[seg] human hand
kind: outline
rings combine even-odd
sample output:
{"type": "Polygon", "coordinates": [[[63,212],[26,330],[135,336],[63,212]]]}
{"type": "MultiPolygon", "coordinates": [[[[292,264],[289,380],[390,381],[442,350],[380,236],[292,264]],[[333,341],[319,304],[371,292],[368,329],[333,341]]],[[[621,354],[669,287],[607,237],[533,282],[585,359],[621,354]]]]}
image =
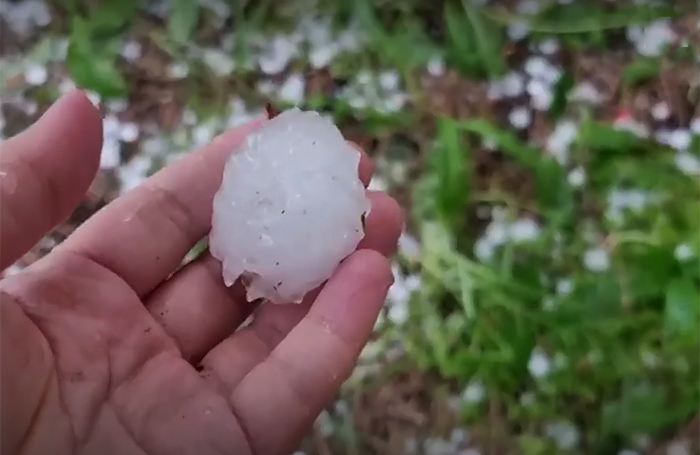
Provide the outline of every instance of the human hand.
{"type": "MultiPolygon", "coordinates": [[[[388,258],[394,251],[402,225],[402,212],[393,199],[380,192],[369,192],[373,207],[366,222],[367,236],[322,288],[298,305],[264,305],[256,309],[251,325],[235,330],[252,312],[241,287],[225,288],[219,263],[207,253],[177,271],[182,259],[210,227],[211,205],[228,154],[261,119],[227,132],[202,149],[188,155],[164,169],[93,216],[49,254],[21,272],[1,280],[1,450],[3,454],[279,454],[291,452],[351,371],[381,308],[392,277],[388,258]]],[[[61,98],[33,127],[3,143],[0,155],[0,266],[3,270],[33,246],[45,233],[68,216],[84,196],[98,168],[102,134],[100,114],[83,93],[77,89],[61,98]]],[[[373,168],[364,155],[358,172],[367,184],[373,168]]]]}

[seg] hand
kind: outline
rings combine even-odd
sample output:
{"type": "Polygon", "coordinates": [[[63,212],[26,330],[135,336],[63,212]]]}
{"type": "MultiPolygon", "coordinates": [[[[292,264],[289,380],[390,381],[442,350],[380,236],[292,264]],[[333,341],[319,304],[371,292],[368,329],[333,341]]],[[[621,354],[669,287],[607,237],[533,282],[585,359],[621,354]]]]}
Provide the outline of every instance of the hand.
{"type": "MultiPolygon", "coordinates": [[[[343,262],[330,281],[299,305],[260,305],[250,325],[236,330],[253,311],[240,287],[225,288],[218,262],[207,253],[178,270],[184,256],[209,230],[213,194],[218,188],[225,158],[247,133],[261,124],[262,119],[223,134],[209,145],[180,159],[98,212],[52,252],[23,271],[0,281],[1,308],[2,454],[279,454],[291,452],[350,372],[370,333],[392,279],[388,256],[394,252],[403,217],[395,201],[381,192],[370,192],[372,209],[367,221],[367,235],[356,252],[343,262]]],[[[45,233],[68,216],[84,196],[98,168],[102,138],[100,114],[81,91],[75,90],[58,101],[30,129],[3,143],[0,155],[0,266],[5,269],[35,244],[45,233]]],[[[369,159],[364,155],[358,171],[366,184],[373,169],[369,159]]]]}

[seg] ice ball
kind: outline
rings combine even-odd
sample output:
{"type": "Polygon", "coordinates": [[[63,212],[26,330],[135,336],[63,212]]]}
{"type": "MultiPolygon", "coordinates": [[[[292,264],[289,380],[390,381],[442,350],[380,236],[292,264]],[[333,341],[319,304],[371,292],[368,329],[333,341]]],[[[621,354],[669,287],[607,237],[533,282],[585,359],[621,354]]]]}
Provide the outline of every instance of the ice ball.
{"type": "Polygon", "coordinates": [[[223,281],[230,287],[239,277],[246,288],[249,302],[262,297],[274,303],[299,303],[307,292],[319,286],[329,278],[342,260],[353,252],[364,235],[364,216],[369,212],[370,203],[358,173],[361,154],[347,142],[334,124],[316,112],[292,108],[269,120],[259,129],[249,134],[245,141],[229,158],[225,166],[221,185],[214,198],[212,222],[209,244],[211,254],[222,263],[223,281]]]}

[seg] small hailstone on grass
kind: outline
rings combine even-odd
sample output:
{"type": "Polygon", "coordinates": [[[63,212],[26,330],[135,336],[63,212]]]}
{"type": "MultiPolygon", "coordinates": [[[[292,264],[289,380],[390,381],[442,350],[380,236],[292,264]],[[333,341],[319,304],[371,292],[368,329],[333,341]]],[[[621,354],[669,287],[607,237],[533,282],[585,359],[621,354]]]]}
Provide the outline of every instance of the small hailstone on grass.
{"type": "Polygon", "coordinates": [[[305,294],[327,280],[342,260],[353,252],[364,235],[364,216],[369,212],[370,204],[358,175],[360,152],[347,143],[335,125],[315,112],[293,108],[265,122],[263,127],[251,133],[239,149],[232,154],[225,167],[221,186],[214,198],[210,248],[212,255],[223,263],[223,280],[230,287],[240,276],[247,291],[248,301],[264,298],[274,303],[299,303],[305,294]]]}
{"type": "Polygon", "coordinates": [[[541,378],[547,375],[551,368],[551,362],[550,358],[546,352],[542,349],[536,346],[531,353],[530,358],[528,362],[528,370],[533,378],[541,378]]]}
{"type": "Polygon", "coordinates": [[[690,130],[682,129],[677,129],[672,131],[669,140],[669,145],[675,149],[680,151],[684,151],[690,148],[692,141],[692,136],[690,130]]]}
{"type": "Polygon", "coordinates": [[[681,244],[677,245],[674,251],[674,257],[679,261],[683,262],[687,260],[692,258],[694,255],[693,251],[690,245],[686,243],[681,244]]]}
{"type": "Polygon", "coordinates": [[[235,64],[230,55],[218,49],[210,48],[204,50],[202,55],[204,63],[218,76],[227,76],[231,74],[235,68],[235,64]]]}
{"type": "Polygon", "coordinates": [[[668,45],[674,41],[677,37],[668,19],[659,19],[644,26],[640,36],[635,36],[634,42],[637,50],[641,55],[649,57],[656,57],[662,55],[668,45]]]}
{"type": "Polygon", "coordinates": [[[184,78],[189,74],[189,68],[186,62],[174,61],[169,64],[166,70],[169,77],[175,79],[180,79],[184,78]]]}
{"type": "Polygon", "coordinates": [[[48,79],[48,72],[46,66],[35,63],[30,63],[27,67],[24,72],[24,78],[26,83],[33,86],[40,86],[44,84],[48,79]]]}
{"type": "Polygon", "coordinates": [[[567,178],[568,183],[573,187],[576,188],[583,186],[586,180],[586,173],[584,168],[579,166],[571,171],[568,175],[567,178]]]}
{"type": "Polygon", "coordinates": [[[690,121],[689,128],[691,132],[695,135],[700,135],[700,116],[694,118],[690,121]]]}
{"type": "Polygon", "coordinates": [[[540,233],[540,228],[536,221],[531,218],[522,218],[513,222],[509,227],[509,238],[516,243],[532,241],[536,239],[540,233]]]}
{"type": "Polygon", "coordinates": [[[662,101],[657,103],[652,107],[651,112],[653,118],[658,121],[665,121],[670,117],[671,113],[669,105],[664,101],[662,101]]]}
{"type": "Polygon", "coordinates": [[[511,110],[509,114],[509,121],[514,128],[519,129],[525,129],[529,127],[531,123],[531,114],[530,110],[526,107],[522,106],[518,106],[511,110]]]}
{"type": "Polygon", "coordinates": [[[552,154],[560,164],[565,165],[568,161],[570,148],[578,135],[578,126],[574,121],[568,120],[563,120],[558,122],[554,130],[547,140],[545,148],[548,152],[552,154]]]}
{"type": "Polygon", "coordinates": [[[100,169],[113,169],[119,166],[120,162],[120,147],[119,142],[112,138],[105,138],[103,142],[100,158],[100,169]]]}
{"type": "Polygon", "coordinates": [[[531,98],[531,104],[533,108],[540,111],[544,111],[548,110],[552,103],[554,98],[552,86],[551,87],[543,81],[536,79],[531,79],[527,86],[527,91],[531,98]]]}
{"type": "Polygon", "coordinates": [[[640,455],[639,452],[636,451],[631,449],[623,449],[617,453],[619,454],[617,455],[640,455]]]}
{"type": "Polygon", "coordinates": [[[485,396],[485,390],[484,386],[482,382],[476,379],[470,381],[461,394],[463,401],[470,404],[473,404],[482,402],[485,396]]]}
{"type": "Polygon", "coordinates": [[[393,91],[398,89],[400,81],[398,72],[394,70],[385,70],[380,73],[379,78],[379,83],[382,88],[387,91],[393,91]]]}
{"type": "Polygon", "coordinates": [[[445,66],[444,59],[440,55],[432,57],[428,62],[427,67],[428,73],[432,76],[436,77],[444,74],[445,70],[445,66]]]}
{"type": "Polygon", "coordinates": [[[280,99],[294,104],[298,104],[302,102],[304,98],[304,93],[306,82],[305,77],[301,74],[295,73],[290,75],[280,88],[279,91],[279,95],[280,99]]]}
{"type": "Polygon", "coordinates": [[[629,116],[624,116],[614,121],[613,126],[614,129],[622,131],[627,131],[637,136],[638,137],[645,138],[649,137],[650,133],[649,128],[644,124],[640,122],[629,116]]]}
{"type": "Polygon", "coordinates": [[[688,440],[676,440],[667,446],[666,453],[668,455],[691,455],[690,444],[688,440]]]}
{"type": "Polygon", "coordinates": [[[604,101],[603,96],[593,83],[585,81],[576,85],[571,92],[569,96],[569,100],[588,103],[595,105],[599,104],[604,101]]]}
{"type": "Polygon", "coordinates": [[[546,55],[554,55],[559,51],[560,47],[559,41],[555,38],[546,39],[539,43],[538,48],[540,52],[546,55]]]}
{"type": "Polygon", "coordinates": [[[569,278],[563,278],[558,280],[556,284],[556,288],[557,294],[562,295],[569,295],[573,291],[574,287],[573,281],[569,278]]]}
{"type": "Polygon", "coordinates": [[[120,139],[125,142],[135,142],[139,135],[139,128],[137,123],[131,122],[123,123],[119,132],[120,139]]]}
{"type": "Polygon", "coordinates": [[[134,40],[130,40],[123,43],[120,53],[127,61],[133,62],[137,60],[141,57],[142,53],[142,48],[140,43],[134,40]]]}
{"type": "Polygon", "coordinates": [[[688,175],[700,175],[700,159],[695,155],[689,152],[685,151],[683,152],[677,152],[674,159],[675,163],[679,170],[688,175]]]}
{"type": "Polygon", "coordinates": [[[589,270],[595,272],[603,272],[609,269],[610,265],[610,258],[609,254],[607,250],[601,247],[596,247],[586,251],[583,258],[584,266],[589,270]]]}
{"type": "Polygon", "coordinates": [[[546,425],[545,430],[545,434],[554,441],[560,450],[572,450],[577,446],[580,438],[580,431],[570,422],[562,420],[560,421],[551,423],[546,425]]]}
{"type": "Polygon", "coordinates": [[[530,33],[530,29],[527,23],[523,21],[516,21],[509,24],[507,28],[507,33],[509,38],[513,41],[519,41],[527,37],[530,33]]]}

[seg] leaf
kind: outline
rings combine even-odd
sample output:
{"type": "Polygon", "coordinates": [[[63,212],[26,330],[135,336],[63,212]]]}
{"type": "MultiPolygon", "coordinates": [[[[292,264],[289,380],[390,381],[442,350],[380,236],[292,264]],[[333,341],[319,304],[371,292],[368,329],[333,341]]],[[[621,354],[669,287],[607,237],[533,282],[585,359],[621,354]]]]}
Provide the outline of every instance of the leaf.
{"type": "Polygon", "coordinates": [[[601,152],[601,151],[624,153],[629,153],[642,150],[650,150],[658,146],[651,141],[640,137],[629,131],[625,130],[620,130],[609,124],[598,121],[590,120],[586,120],[580,125],[578,140],[580,146],[601,152]]]}
{"type": "Polygon", "coordinates": [[[539,203],[542,209],[552,211],[550,212],[570,213],[573,205],[573,195],[571,187],[567,182],[564,170],[553,158],[544,156],[540,151],[521,142],[512,132],[500,129],[487,120],[478,119],[460,122],[460,126],[467,131],[478,135],[487,140],[495,142],[501,151],[512,157],[520,165],[534,172],[537,185],[539,203]]]}
{"type": "Polygon", "coordinates": [[[89,25],[83,18],[77,16],[73,18],[68,53],[66,61],[71,76],[77,85],[87,89],[95,91],[106,97],[124,96],[127,90],[127,83],[115,65],[117,52],[116,41],[99,46],[93,43],[89,25]]]}
{"type": "Polygon", "coordinates": [[[470,181],[469,156],[470,149],[461,140],[458,125],[453,120],[446,118],[441,118],[438,124],[438,143],[431,156],[433,167],[437,181],[437,187],[434,195],[439,214],[447,224],[453,228],[461,228],[466,205],[469,200],[470,181]]]}
{"type": "Polygon", "coordinates": [[[103,0],[92,10],[87,18],[90,30],[97,36],[109,36],[113,35],[125,26],[132,21],[138,11],[138,0],[103,0]]]}
{"type": "Polygon", "coordinates": [[[548,111],[548,116],[550,120],[556,120],[565,112],[567,105],[567,98],[569,93],[576,83],[572,73],[567,72],[559,79],[554,88],[554,97],[551,106],[548,111]]]}
{"type": "Polygon", "coordinates": [[[444,17],[448,44],[447,59],[461,71],[466,74],[481,76],[487,75],[495,77],[505,72],[505,62],[501,54],[502,40],[499,29],[495,27],[494,23],[485,17],[476,9],[467,2],[462,2],[462,7],[455,1],[445,2],[444,17]]]}
{"type": "Polygon", "coordinates": [[[664,319],[664,328],[667,336],[676,336],[687,337],[693,340],[700,338],[700,293],[697,288],[689,278],[681,278],[673,281],[667,286],[664,319]]]}
{"type": "Polygon", "coordinates": [[[654,58],[646,58],[642,57],[636,59],[625,67],[622,74],[622,79],[625,84],[630,87],[633,87],[652,79],[661,72],[661,60],[654,58]]]}
{"type": "Polygon", "coordinates": [[[171,3],[171,12],[167,22],[168,33],[171,39],[177,44],[182,45],[188,42],[198,24],[200,11],[198,2],[189,0],[173,0],[171,3]]]}
{"type": "Polygon", "coordinates": [[[506,65],[501,53],[503,39],[499,28],[489,19],[480,12],[480,9],[471,2],[467,0],[462,0],[462,6],[466,14],[467,19],[472,28],[475,42],[474,46],[488,72],[491,77],[495,77],[501,75],[505,72],[506,65]]]}

